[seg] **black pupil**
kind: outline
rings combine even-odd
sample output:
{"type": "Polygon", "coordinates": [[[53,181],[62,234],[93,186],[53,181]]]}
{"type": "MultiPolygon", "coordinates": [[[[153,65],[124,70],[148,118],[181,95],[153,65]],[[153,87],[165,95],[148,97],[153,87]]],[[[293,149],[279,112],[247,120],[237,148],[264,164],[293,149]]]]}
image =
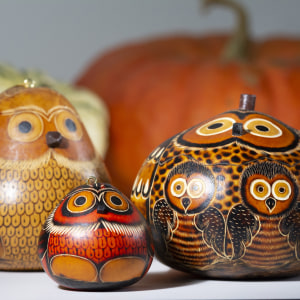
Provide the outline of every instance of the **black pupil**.
{"type": "Polygon", "coordinates": [[[68,119],[65,120],[65,124],[69,131],[74,132],[75,132],[77,128],[76,129],[76,125],[73,120],[72,120],[68,118],[68,119]]]}
{"type": "Polygon", "coordinates": [[[181,185],[177,185],[176,188],[177,191],[181,190],[181,185]]]}
{"type": "Polygon", "coordinates": [[[82,196],[81,196],[77,198],[76,197],[75,204],[75,205],[79,206],[83,206],[81,205],[85,204],[86,200],[86,198],[82,196]]]}
{"type": "Polygon", "coordinates": [[[286,192],[285,191],[285,189],[286,188],[283,187],[279,188],[279,192],[282,193],[286,192]]]}
{"type": "Polygon", "coordinates": [[[265,126],[261,125],[256,125],[258,126],[255,126],[257,130],[264,132],[270,131],[269,130],[269,128],[265,126]]]}
{"type": "Polygon", "coordinates": [[[264,191],[264,187],[263,186],[259,186],[258,188],[258,192],[262,193],[264,191]]]}
{"type": "Polygon", "coordinates": [[[213,124],[209,126],[208,125],[208,129],[215,129],[219,128],[223,126],[223,123],[216,123],[214,124],[213,124]]]}
{"type": "Polygon", "coordinates": [[[21,121],[23,122],[19,123],[18,127],[20,132],[23,133],[29,133],[31,131],[32,127],[31,123],[27,121],[21,121]]]}
{"type": "Polygon", "coordinates": [[[113,196],[111,197],[111,201],[113,204],[118,206],[122,204],[122,201],[119,197],[113,196]]]}

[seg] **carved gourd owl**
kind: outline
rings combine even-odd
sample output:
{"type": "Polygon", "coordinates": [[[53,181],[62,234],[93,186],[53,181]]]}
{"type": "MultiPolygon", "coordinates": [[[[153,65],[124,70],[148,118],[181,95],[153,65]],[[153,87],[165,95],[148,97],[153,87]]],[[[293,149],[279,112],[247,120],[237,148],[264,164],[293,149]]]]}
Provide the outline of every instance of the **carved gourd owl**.
{"type": "Polygon", "coordinates": [[[174,268],[204,276],[235,278],[262,276],[279,276],[300,274],[300,137],[298,131],[267,115],[254,111],[255,96],[242,94],[239,109],[223,113],[182,132],[166,141],[153,151],[143,164],[136,179],[132,190],[131,199],[147,219],[152,229],[156,254],[161,261],[174,268]]]}
{"type": "Polygon", "coordinates": [[[87,183],[72,190],[55,209],[48,218],[40,235],[39,250],[39,255],[44,269],[48,275],[62,286],[73,289],[115,289],[133,284],[144,276],[151,265],[153,254],[153,246],[148,226],[144,218],[130,200],[110,184],[98,183],[91,177],[87,183]]]}
{"type": "Polygon", "coordinates": [[[0,94],[0,236],[0,270],[36,270],[41,269],[40,261],[37,252],[38,238],[43,224],[50,213],[67,192],[85,182],[88,176],[96,176],[105,182],[110,180],[101,158],[97,155],[82,123],[73,107],[67,99],[53,90],[46,88],[40,88],[28,86],[14,86],[0,94]]]}

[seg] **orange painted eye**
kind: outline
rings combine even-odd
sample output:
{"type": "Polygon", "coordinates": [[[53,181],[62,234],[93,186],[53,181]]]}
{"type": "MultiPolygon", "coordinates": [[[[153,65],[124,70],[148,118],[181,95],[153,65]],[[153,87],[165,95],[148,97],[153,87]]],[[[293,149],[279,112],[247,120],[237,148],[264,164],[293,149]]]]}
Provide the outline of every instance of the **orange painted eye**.
{"type": "Polygon", "coordinates": [[[191,180],[188,185],[187,190],[188,195],[192,198],[198,198],[203,194],[205,190],[205,186],[204,182],[200,179],[199,178],[195,178],[191,180]]]}
{"type": "Polygon", "coordinates": [[[22,142],[32,142],[38,139],[42,135],[44,128],[43,120],[37,114],[31,113],[20,113],[11,117],[9,121],[8,128],[8,135],[14,140],[22,142]]]}
{"type": "Polygon", "coordinates": [[[113,210],[121,212],[124,212],[128,210],[129,208],[129,204],[126,199],[123,198],[119,193],[112,191],[107,191],[104,196],[104,201],[107,206],[113,210]]]}
{"type": "Polygon", "coordinates": [[[272,186],[272,192],[273,194],[278,200],[283,201],[287,200],[290,196],[292,192],[291,185],[285,180],[277,180],[272,186]]]}
{"type": "Polygon", "coordinates": [[[244,125],[244,129],[253,135],[266,138],[276,138],[282,135],[282,132],[280,128],[273,123],[267,120],[259,118],[254,118],[256,119],[251,119],[247,121],[244,125]]]}
{"type": "Polygon", "coordinates": [[[232,129],[233,125],[235,122],[235,120],[231,118],[227,117],[222,117],[224,118],[219,118],[209,122],[203,125],[196,130],[197,135],[208,136],[219,134],[229,130],[232,129]]]}
{"type": "Polygon", "coordinates": [[[176,197],[181,197],[186,191],[187,186],[186,183],[185,179],[181,178],[177,178],[171,183],[170,190],[172,195],[176,197]]]}
{"type": "Polygon", "coordinates": [[[96,199],[94,195],[94,194],[89,191],[79,191],[81,192],[77,193],[70,198],[67,204],[67,208],[70,212],[75,213],[81,213],[86,211],[93,207],[95,205],[96,199]]]}
{"type": "Polygon", "coordinates": [[[270,184],[266,181],[262,179],[255,179],[257,180],[253,180],[250,185],[250,192],[253,197],[257,200],[265,200],[271,193],[271,188],[270,184]]]}
{"type": "Polygon", "coordinates": [[[58,130],[64,137],[70,140],[77,141],[81,139],[83,134],[82,127],[77,117],[69,111],[62,111],[57,115],[55,117],[55,123],[58,130]]]}

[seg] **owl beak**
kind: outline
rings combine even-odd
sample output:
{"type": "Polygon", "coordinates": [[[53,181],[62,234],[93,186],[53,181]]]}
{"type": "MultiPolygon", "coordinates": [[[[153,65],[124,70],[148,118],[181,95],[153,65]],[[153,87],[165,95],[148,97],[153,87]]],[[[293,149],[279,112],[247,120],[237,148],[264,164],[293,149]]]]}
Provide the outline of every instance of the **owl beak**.
{"type": "Polygon", "coordinates": [[[48,131],[46,135],[46,139],[47,145],[51,148],[55,148],[59,147],[63,139],[61,134],[59,132],[55,131],[48,131]]]}
{"type": "Polygon", "coordinates": [[[276,200],[272,198],[268,198],[265,202],[266,205],[270,213],[272,212],[276,205],[276,200]]]}
{"type": "Polygon", "coordinates": [[[107,208],[103,202],[104,201],[99,201],[97,205],[97,213],[102,214],[106,213],[107,212],[107,208]]]}
{"type": "Polygon", "coordinates": [[[232,135],[235,136],[240,136],[244,135],[245,132],[243,128],[243,124],[241,123],[234,123],[232,129],[232,135]]]}
{"type": "Polygon", "coordinates": [[[186,198],[182,198],[181,201],[183,207],[185,212],[186,213],[189,206],[190,206],[191,202],[191,201],[190,199],[185,197],[186,198]]]}

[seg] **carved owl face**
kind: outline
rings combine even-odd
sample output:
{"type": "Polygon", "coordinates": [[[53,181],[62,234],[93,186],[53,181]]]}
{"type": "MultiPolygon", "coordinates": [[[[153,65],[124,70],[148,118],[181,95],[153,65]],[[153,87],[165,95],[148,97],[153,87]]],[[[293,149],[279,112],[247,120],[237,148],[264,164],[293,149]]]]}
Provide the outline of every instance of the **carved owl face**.
{"type": "Polygon", "coordinates": [[[1,149],[0,157],[5,159],[16,160],[26,160],[36,158],[41,156],[51,149],[52,152],[59,154],[73,160],[90,160],[95,157],[94,149],[85,129],[76,112],[68,100],[56,92],[47,88],[27,88],[19,86],[5,91],[0,98],[0,127],[1,149]]]}
{"type": "Polygon", "coordinates": [[[286,151],[294,148],[298,142],[298,137],[295,131],[283,124],[279,121],[269,116],[251,111],[240,111],[236,110],[222,114],[205,122],[201,123],[182,134],[179,138],[179,142],[186,146],[199,147],[215,147],[229,144],[233,142],[237,142],[243,145],[250,146],[254,148],[273,152],[286,151]]]}
{"type": "Polygon", "coordinates": [[[195,214],[206,208],[213,196],[215,191],[215,185],[214,178],[210,170],[198,163],[194,162],[187,162],[176,166],[171,172],[170,172],[166,181],[165,190],[166,198],[171,207],[177,212],[185,214],[195,214]]]}
{"type": "Polygon", "coordinates": [[[133,208],[132,204],[119,192],[114,188],[108,184],[96,184],[94,185],[84,185],[74,189],[73,191],[69,193],[57,208],[53,216],[52,223],[58,226],[75,226],[79,224],[86,226],[90,225],[104,227],[109,223],[122,224],[132,224],[141,222],[141,217],[137,210],[133,208]]]}
{"type": "Polygon", "coordinates": [[[246,206],[259,215],[271,216],[278,216],[283,214],[290,210],[298,197],[298,188],[294,178],[290,173],[283,165],[273,162],[264,162],[255,164],[246,169],[242,175],[241,184],[241,195],[246,206]]]}

